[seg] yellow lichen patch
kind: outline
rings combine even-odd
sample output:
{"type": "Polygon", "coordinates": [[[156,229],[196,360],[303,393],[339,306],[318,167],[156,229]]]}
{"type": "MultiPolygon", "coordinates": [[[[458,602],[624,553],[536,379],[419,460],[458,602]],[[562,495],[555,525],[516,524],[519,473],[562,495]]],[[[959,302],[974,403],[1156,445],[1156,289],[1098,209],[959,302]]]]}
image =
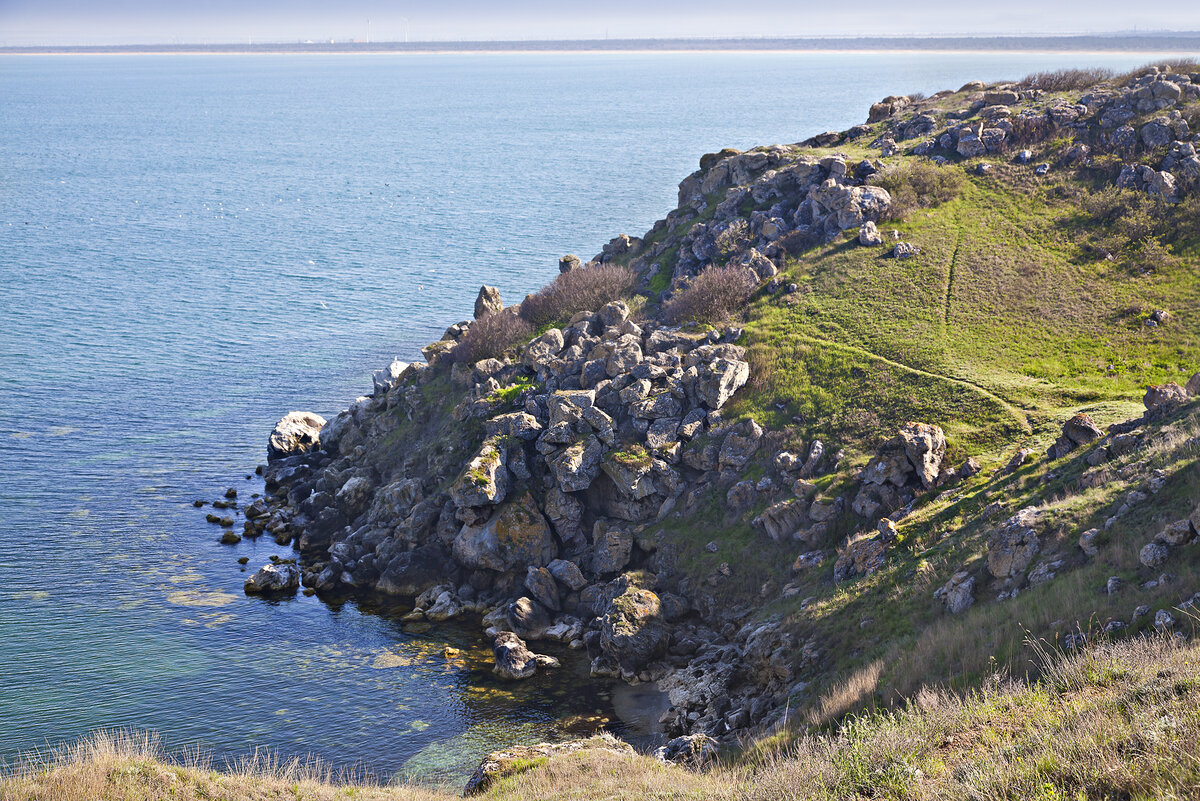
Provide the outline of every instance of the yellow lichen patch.
{"type": "Polygon", "coordinates": [[[177,606],[198,607],[216,607],[225,606],[234,602],[238,597],[227,592],[217,590],[213,591],[195,590],[183,590],[170,593],[167,597],[167,602],[177,606]]]}

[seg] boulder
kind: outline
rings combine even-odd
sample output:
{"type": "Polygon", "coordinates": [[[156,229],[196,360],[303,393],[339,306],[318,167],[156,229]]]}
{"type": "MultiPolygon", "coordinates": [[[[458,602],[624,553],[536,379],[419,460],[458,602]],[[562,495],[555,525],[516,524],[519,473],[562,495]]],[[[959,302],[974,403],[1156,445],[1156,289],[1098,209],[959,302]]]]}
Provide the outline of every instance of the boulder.
{"type": "Polygon", "coordinates": [[[576,269],[581,269],[583,265],[578,256],[572,254],[568,254],[560,258],[559,263],[559,267],[560,273],[566,273],[576,269]]]}
{"type": "Polygon", "coordinates": [[[784,541],[792,538],[795,533],[807,520],[807,504],[797,499],[789,499],[769,506],[754,520],[754,524],[762,529],[770,539],[777,542],[784,541]]]}
{"type": "Polygon", "coordinates": [[[721,470],[728,470],[741,471],[746,467],[752,457],[758,449],[762,438],[762,428],[751,420],[748,425],[742,425],[736,430],[730,432],[724,437],[718,458],[718,465],[721,470]]]}
{"type": "Polygon", "coordinates": [[[935,485],[945,453],[946,443],[943,431],[939,426],[915,422],[909,422],[902,427],[899,433],[907,458],[914,468],[917,476],[924,488],[929,489],[935,485]]]}
{"type": "Polygon", "coordinates": [[[524,364],[536,370],[544,367],[557,357],[564,347],[565,343],[563,332],[557,328],[551,328],[528,344],[522,352],[522,360],[524,364]]]}
{"type": "Polygon", "coordinates": [[[450,496],[458,508],[485,506],[502,503],[507,495],[509,480],[509,472],[506,466],[506,452],[496,439],[484,440],[477,455],[469,461],[463,472],[450,488],[450,496]]]}
{"type": "Polygon", "coordinates": [[[468,569],[485,569],[502,572],[546,565],[556,556],[557,547],[547,522],[538,509],[531,495],[526,492],[504,504],[483,526],[464,526],[453,542],[454,559],[468,569]]]}
{"type": "Polygon", "coordinates": [[[1153,385],[1147,388],[1143,401],[1145,408],[1152,411],[1165,410],[1170,410],[1186,402],[1188,398],[1188,391],[1176,383],[1169,383],[1161,385],[1153,385]]]}
{"type": "Polygon", "coordinates": [[[722,358],[717,358],[699,367],[695,387],[697,398],[712,410],[718,410],[723,407],[730,397],[745,384],[749,377],[749,364],[745,361],[722,358]]]}
{"type": "Polygon", "coordinates": [[[564,492],[556,486],[547,491],[543,507],[544,512],[555,532],[566,548],[572,552],[582,549],[585,545],[581,522],[583,511],[582,504],[574,495],[564,492]]]}
{"type": "Polygon", "coordinates": [[[529,746],[518,746],[488,754],[472,775],[464,791],[464,796],[471,797],[485,793],[500,779],[525,771],[549,758],[592,749],[631,757],[637,754],[632,747],[606,732],[588,739],[554,744],[545,743],[529,746]]]}
{"type": "Polygon", "coordinates": [[[1169,555],[1169,548],[1162,543],[1154,541],[1147,544],[1139,551],[1139,562],[1146,567],[1153,569],[1157,568],[1164,564],[1169,555]]]}
{"type": "Polygon", "coordinates": [[[382,571],[376,585],[378,591],[387,594],[399,596],[416,596],[444,581],[448,575],[454,572],[455,567],[441,547],[432,543],[395,555],[382,571]]]}
{"type": "Polygon", "coordinates": [[[531,678],[537,671],[537,662],[535,656],[527,647],[525,642],[512,632],[499,632],[493,637],[492,646],[494,661],[493,672],[505,679],[516,680],[531,678]]]}
{"type": "Polygon", "coordinates": [[[1040,539],[1033,527],[1039,516],[1039,511],[1034,507],[1026,507],[1011,517],[988,538],[987,545],[987,563],[989,571],[994,576],[1002,579],[1016,576],[1024,572],[1040,549],[1040,539]]]}
{"type": "Polygon", "coordinates": [[[474,309],[474,319],[480,319],[491,314],[497,313],[503,310],[503,306],[499,290],[495,287],[483,285],[480,289],[475,302],[474,309]]]}
{"type": "Polygon", "coordinates": [[[885,562],[886,556],[886,546],[879,537],[873,537],[852,542],[839,557],[835,564],[833,577],[835,582],[842,582],[856,575],[869,576],[881,569],[885,562]]]}
{"type": "Polygon", "coordinates": [[[1087,413],[1080,413],[1073,416],[1063,425],[1061,435],[1051,448],[1050,453],[1051,458],[1061,458],[1080,446],[1093,442],[1103,437],[1103,433],[1087,413]]]}
{"type": "Polygon", "coordinates": [[[558,588],[554,577],[547,568],[530,566],[527,570],[524,586],[529,592],[531,596],[543,606],[554,611],[559,611],[561,607],[558,588]]]}
{"type": "Polygon", "coordinates": [[[300,568],[293,562],[281,562],[265,565],[245,580],[244,585],[244,591],[247,595],[254,594],[273,595],[294,594],[300,586],[300,568]]]}
{"type": "Polygon", "coordinates": [[[609,302],[599,310],[598,314],[602,325],[607,328],[614,327],[618,327],[628,319],[630,315],[630,310],[627,304],[623,301],[617,301],[609,302]]]}
{"type": "Polygon", "coordinates": [[[512,632],[526,639],[540,639],[546,630],[553,625],[553,618],[547,609],[539,603],[527,597],[521,597],[508,605],[505,612],[507,621],[512,632]]]}
{"type": "Polygon", "coordinates": [[[669,632],[661,617],[661,604],[657,595],[651,591],[631,585],[622,579],[617,579],[618,589],[624,584],[624,590],[615,596],[609,604],[601,619],[600,646],[603,652],[615,660],[625,670],[633,672],[664,653],[669,639],[669,632]]]}
{"type": "Polygon", "coordinates": [[[665,764],[677,764],[698,770],[706,767],[716,760],[718,752],[718,742],[704,733],[697,733],[674,738],[653,752],[654,758],[665,764]]]}
{"type": "Polygon", "coordinates": [[[391,362],[389,366],[373,373],[373,388],[375,396],[380,396],[385,394],[395,386],[409,366],[408,362],[396,359],[391,362]]]}
{"type": "Polygon", "coordinates": [[[604,450],[603,446],[594,435],[589,435],[583,440],[572,444],[547,461],[558,487],[565,492],[576,492],[588,489],[600,471],[601,460],[604,450]]]}
{"type": "Polygon", "coordinates": [[[614,526],[603,520],[597,520],[593,527],[593,552],[592,571],[598,575],[604,575],[618,572],[628,565],[632,552],[634,542],[632,533],[622,526],[614,526]]]}
{"type": "Polygon", "coordinates": [[[550,562],[547,568],[553,577],[570,591],[574,592],[582,589],[588,583],[576,563],[568,560],[556,559],[550,562]]]}
{"type": "Polygon", "coordinates": [[[882,245],[883,239],[874,221],[867,220],[860,228],[858,237],[858,241],[860,245],[872,247],[882,245]]]}
{"type": "Polygon", "coordinates": [[[952,614],[960,614],[973,605],[975,599],[973,594],[976,582],[975,577],[964,571],[959,571],[946,584],[935,593],[934,597],[942,600],[948,612],[952,614]]]}
{"type": "Polygon", "coordinates": [[[499,415],[490,419],[485,422],[485,432],[488,437],[509,437],[525,441],[531,441],[536,439],[543,429],[541,425],[534,416],[524,412],[515,412],[499,415]]]}
{"type": "Polygon", "coordinates": [[[320,447],[320,432],[326,423],[325,419],[313,413],[295,411],[286,415],[276,424],[268,439],[268,462],[274,461],[293,455],[305,453],[320,447]]]}
{"type": "Polygon", "coordinates": [[[1188,381],[1185,388],[1187,393],[1191,396],[1200,396],[1200,371],[1191,377],[1188,381]]]}
{"type": "Polygon", "coordinates": [[[347,520],[352,520],[359,516],[367,507],[371,500],[374,486],[370,480],[364,477],[357,476],[349,479],[336,494],[335,501],[347,520]]]}

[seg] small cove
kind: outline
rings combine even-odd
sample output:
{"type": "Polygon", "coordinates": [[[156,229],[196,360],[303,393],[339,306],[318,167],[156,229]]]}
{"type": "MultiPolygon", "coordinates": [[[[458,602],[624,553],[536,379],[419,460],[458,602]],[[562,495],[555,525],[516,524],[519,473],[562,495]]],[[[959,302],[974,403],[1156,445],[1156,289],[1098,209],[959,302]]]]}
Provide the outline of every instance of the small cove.
{"type": "MultiPolygon", "coordinates": [[[[535,55],[398,57],[205,57],[171,56],[0,58],[0,170],[6,184],[0,214],[0,406],[6,457],[0,471],[0,761],[108,726],[157,731],[169,749],[197,746],[222,760],[265,748],[387,778],[400,773],[460,785],[482,754],[504,745],[555,737],[560,718],[599,715],[624,720],[640,732],[654,716],[644,690],[586,681],[586,664],[564,652],[565,669],[513,686],[492,678],[477,628],[460,624],[417,633],[399,622],[400,609],[305,598],[274,602],[243,596],[238,556],[256,566],[291,553],[266,539],[225,547],[191,501],[217,499],[231,486],[246,500],[262,485],[252,474],[274,421],[295,408],[331,415],[370,388],[370,372],[396,357],[407,358],[469,312],[479,283],[496,284],[511,303],[552,277],[557,257],[572,250],[586,259],[617,233],[639,234],[674,204],[675,186],[705,151],[800,139],[861,121],[871,101],[889,93],[956,87],[968,79],[1008,77],[1081,62],[1074,55],[753,54],[535,55]]],[[[1087,63],[1122,68],[1149,61],[1149,55],[1086,56],[1087,63]]]]}

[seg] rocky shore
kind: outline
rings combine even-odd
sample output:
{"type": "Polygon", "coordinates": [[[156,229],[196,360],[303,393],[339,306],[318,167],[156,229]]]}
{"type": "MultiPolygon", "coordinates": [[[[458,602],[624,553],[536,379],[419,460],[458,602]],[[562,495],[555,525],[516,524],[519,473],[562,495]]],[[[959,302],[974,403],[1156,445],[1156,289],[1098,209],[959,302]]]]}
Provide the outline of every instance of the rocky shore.
{"type": "MultiPolygon", "coordinates": [[[[661,310],[709,268],[748,270],[756,292],[784,299],[800,290],[778,272],[806,249],[841,238],[854,248],[885,248],[898,259],[918,258],[923,246],[884,226],[895,199],[873,181],[897,153],[943,165],[969,159],[975,174],[986,174],[992,155],[1036,177],[1102,156],[1125,159],[1115,185],[1174,202],[1200,184],[1200,160],[1182,107],[1200,98],[1200,77],[1153,70],[1123,86],[1088,90],[1071,101],[1023,86],[973,84],[928,98],[889,97],[872,107],[867,124],[793,145],[709,154],[679,188],[679,206],[641,238],[617,237],[587,264],[569,255],[559,264],[562,274],[617,264],[632,274],[634,292],[596,308],[576,308],[495,357],[465,361],[460,347],[480,320],[521,315],[524,302],[506,307],[495,288],[481,287],[472,320],[457,323],[422,351],[425,362],[396,362],[375,373],[373,391],[331,420],[296,411],[279,422],[269,438],[265,497],[245,507],[244,537],[267,535],[298,549],[298,562],[267,565],[246,581],[246,592],[374,593],[413,601],[407,620],[439,621],[475,615],[495,654],[496,673],[516,681],[557,666],[557,659],[536,653],[537,643],[551,640],[586,654],[593,675],[656,685],[669,696],[662,759],[703,763],[722,743],[777,727],[826,657],[824,644],[745,604],[726,605],[712,589],[735,569],[727,561],[707,579],[687,571],[663,522],[697,529],[712,498],[727,516],[746,518],[764,541],[795,548],[779,575],[827,574],[835,585],[876,574],[901,546],[903,521],[917,509],[952,496],[985,472],[975,454],[951,460],[942,421],[908,422],[853,464],[839,443],[786,436],[745,415],[725,415],[727,404],[755,380],[742,327],[672,324],[661,310]],[[1068,135],[1079,141],[1057,161],[1037,163],[1030,149],[1068,135]],[[834,146],[872,149],[879,157],[853,158],[822,152],[834,146]]],[[[1102,531],[1081,532],[1075,551],[1047,549],[1039,508],[1007,510],[997,502],[980,519],[996,517],[981,563],[964,564],[939,581],[931,597],[951,615],[964,614],[982,595],[1001,602],[1090,560],[1102,531]]],[[[1189,382],[1149,388],[1145,416],[1102,429],[1085,413],[1072,416],[1043,456],[1022,446],[1006,464],[986,471],[992,479],[1014,474],[1033,460],[1087,459],[1079,492],[1106,480],[1105,466],[1155,446],[1149,428],[1189,405],[1200,390],[1200,373],[1189,382]]],[[[1156,568],[1200,532],[1199,512],[1168,527],[1141,550],[1143,565],[1156,568]]],[[[1123,476],[1150,488],[1131,492],[1114,520],[1154,495],[1155,474],[1144,464],[1123,476]]],[[[763,603],[800,594],[799,578],[762,589],[763,603]]]]}

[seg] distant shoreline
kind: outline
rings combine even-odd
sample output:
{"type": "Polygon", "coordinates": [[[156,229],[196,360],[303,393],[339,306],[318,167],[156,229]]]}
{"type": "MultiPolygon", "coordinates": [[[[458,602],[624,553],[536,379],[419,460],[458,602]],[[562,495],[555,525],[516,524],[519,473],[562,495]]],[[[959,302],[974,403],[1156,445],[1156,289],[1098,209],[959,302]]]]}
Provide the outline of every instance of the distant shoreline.
{"type": "Polygon", "coordinates": [[[437,42],[342,42],[306,43],[138,45],[100,46],[0,46],[1,55],[151,55],[338,54],[501,54],[724,53],[729,52],[772,53],[1013,53],[1017,52],[1095,54],[1129,53],[1200,54],[1200,31],[1174,34],[1022,37],[885,37],[734,39],[655,39],[437,42]]]}

